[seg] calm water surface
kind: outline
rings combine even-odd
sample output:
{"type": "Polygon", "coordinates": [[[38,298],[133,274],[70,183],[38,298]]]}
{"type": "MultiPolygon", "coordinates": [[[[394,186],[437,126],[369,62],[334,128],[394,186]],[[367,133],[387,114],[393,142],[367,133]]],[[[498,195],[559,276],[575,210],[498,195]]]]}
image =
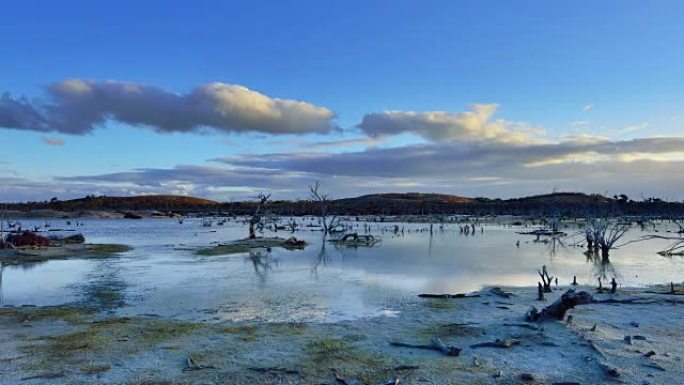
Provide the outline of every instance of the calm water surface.
{"type": "MultiPolygon", "coordinates": [[[[321,232],[300,230],[294,235],[311,243],[305,250],[293,251],[274,249],[270,252],[205,257],[195,255],[193,248],[243,238],[248,231],[243,223],[227,222],[224,226],[202,227],[199,219],[187,219],[183,225],[172,219],[134,220],[82,219],[84,225],[77,228],[92,243],[119,243],[133,246],[133,250],[114,257],[59,260],[29,265],[3,266],[0,275],[0,300],[2,305],[53,305],[80,302],[91,303],[116,313],[130,315],[155,314],[186,319],[213,321],[254,319],[268,321],[283,320],[328,321],[374,316],[391,316],[400,307],[401,301],[421,293],[456,293],[476,290],[485,285],[537,285],[536,268],[544,264],[565,285],[576,275],[580,283],[594,284],[598,276],[615,277],[622,286],[639,286],[684,280],[684,257],[663,258],[655,253],[671,243],[661,239],[630,244],[612,252],[610,265],[587,259],[582,248],[569,246],[573,241],[537,243],[534,236],[516,234],[529,229],[504,226],[494,221],[486,223],[471,236],[460,235],[458,224],[435,225],[432,237],[425,224],[397,224],[405,231],[394,234],[392,223],[370,223],[371,233],[382,236],[383,243],[376,247],[342,248],[327,244],[323,247],[321,232]]],[[[669,235],[667,223],[654,228],[633,228],[624,241],[650,234],[669,235]]],[[[22,220],[25,229],[45,221],[22,220]]],[[[52,227],[66,227],[64,220],[51,220],[52,227]]],[[[279,236],[288,237],[289,233],[278,232],[279,236]]]]}

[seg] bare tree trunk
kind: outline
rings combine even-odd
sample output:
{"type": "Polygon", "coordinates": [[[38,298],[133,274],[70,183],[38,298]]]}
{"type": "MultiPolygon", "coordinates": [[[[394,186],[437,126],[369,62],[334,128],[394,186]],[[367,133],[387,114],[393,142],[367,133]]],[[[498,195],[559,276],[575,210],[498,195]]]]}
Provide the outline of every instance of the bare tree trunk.
{"type": "Polygon", "coordinates": [[[528,322],[541,322],[547,320],[563,320],[567,311],[572,308],[578,305],[587,304],[591,302],[594,298],[589,293],[584,291],[580,292],[570,289],[550,305],[539,311],[533,306],[528,311],[525,317],[528,322]]]}

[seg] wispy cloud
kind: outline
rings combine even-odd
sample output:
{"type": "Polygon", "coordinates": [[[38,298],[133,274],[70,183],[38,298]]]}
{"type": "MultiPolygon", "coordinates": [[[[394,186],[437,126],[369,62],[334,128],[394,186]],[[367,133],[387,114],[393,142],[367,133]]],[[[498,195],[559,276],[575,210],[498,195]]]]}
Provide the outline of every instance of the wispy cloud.
{"type": "Polygon", "coordinates": [[[581,109],[586,112],[591,110],[595,107],[594,106],[593,104],[587,104],[583,105],[581,109]]]}
{"type": "Polygon", "coordinates": [[[619,130],[619,133],[628,133],[633,132],[644,129],[644,128],[648,127],[649,124],[644,122],[645,123],[636,124],[625,127],[619,130]]]}
{"type": "Polygon", "coordinates": [[[300,198],[306,195],[306,185],[320,179],[336,197],[355,196],[372,192],[405,191],[430,191],[472,195],[511,196],[548,191],[551,186],[574,190],[636,194],[644,192],[669,196],[681,196],[680,187],[684,182],[684,174],[677,172],[684,164],[684,137],[647,138],[619,141],[599,139],[538,144],[466,143],[423,144],[391,148],[377,148],[345,153],[285,153],[235,156],[221,160],[222,166],[185,165],[172,168],[151,168],[115,173],[57,178],[54,183],[76,184],[80,186],[91,185],[94,190],[141,191],[151,192],[178,191],[220,199],[234,199],[247,198],[260,190],[270,190],[280,198],[300,198]]]}
{"type": "Polygon", "coordinates": [[[575,121],[570,123],[570,126],[573,127],[585,127],[590,125],[591,123],[591,121],[585,120],[581,120],[579,121],[575,121]]]}
{"type": "Polygon", "coordinates": [[[63,146],[65,143],[62,139],[55,137],[44,136],[40,139],[46,144],[54,146],[63,146]]]}

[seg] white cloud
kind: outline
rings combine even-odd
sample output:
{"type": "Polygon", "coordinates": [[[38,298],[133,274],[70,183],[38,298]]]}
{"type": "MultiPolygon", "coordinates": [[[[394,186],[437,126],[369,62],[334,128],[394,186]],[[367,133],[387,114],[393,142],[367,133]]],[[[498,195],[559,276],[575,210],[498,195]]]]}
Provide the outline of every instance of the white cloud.
{"type": "Polygon", "coordinates": [[[593,104],[587,104],[583,105],[581,109],[586,112],[591,110],[595,107],[594,106],[593,104]]]}
{"type": "Polygon", "coordinates": [[[463,140],[474,141],[486,141],[502,143],[527,143],[539,141],[543,130],[535,129],[526,124],[491,119],[499,106],[495,104],[474,104],[470,111],[454,113],[439,111],[424,112],[404,111],[388,111],[381,113],[373,113],[365,115],[358,127],[369,136],[376,137],[406,133],[411,133],[434,142],[446,142],[463,140]]]}
{"type": "Polygon", "coordinates": [[[199,86],[184,94],[176,94],[153,86],[137,83],[112,81],[100,82],[77,79],[69,79],[47,86],[49,102],[31,103],[24,99],[15,99],[6,94],[0,98],[0,127],[46,132],[58,132],[78,135],[88,133],[111,120],[126,124],[151,128],[158,132],[196,132],[211,129],[222,132],[257,132],[269,134],[290,134],[327,133],[337,128],[333,122],[335,115],[331,110],[301,101],[286,99],[273,98],[241,86],[217,82],[199,86]]]}

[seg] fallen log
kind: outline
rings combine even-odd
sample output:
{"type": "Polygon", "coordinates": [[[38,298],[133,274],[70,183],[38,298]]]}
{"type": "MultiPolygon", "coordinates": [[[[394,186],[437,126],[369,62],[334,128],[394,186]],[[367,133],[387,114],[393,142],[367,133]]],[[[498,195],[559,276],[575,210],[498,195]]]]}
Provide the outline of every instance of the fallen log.
{"type": "Polygon", "coordinates": [[[418,297],[425,298],[440,298],[444,299],[461,298],[471,298],[480,297],[480,295],[478,294],[470,294],[459,293],[455,294],[419,294],[418,297]]]}
{"type": "Polygon", "coordinates": [[[445,345],[439,338],[436,337],[432,339],[430,345],[414,344],[410,344],[401,342],[393,341],[389,342],[391,346],[423,349],[439,351],[445,355],[452,356],[458,356],[462,350],[460,348],[445,345]]]}
{"type": "Polygon", "coordinates": [[[587,304],[593,302],[593,297],[589,293],[584,291],[580,292],[570,289],[551,304],[540,311],[536,307],[532,306],[527,312],[524,318],[529,322],[539,322],[551,319],[559,320],[563,320],[567,311],[572,308],[578,305],[587,304]]]}
{"type": "Polygon", "coordinates": [[[470,345],[472,349],[485,347],[502,348],[509,348],[520,344],[522,341],[515,339],[497,339],[492,342],[487,342],[470,345]]]}
{"type": "Polygon", "coordinates": [[[518,327],[530,329],[536,331],[540,330],[539,329],[539,327],[537,325],[528,323],[503,323],[502,326],[514,327],[518,327]]]}
{"type": "Polygon", "coordinates": [[[301,373],[297,370],[278,367],[249,367],[248,370],[261,373],[272,373],[293,374],[297,374],[301,373]]]}

